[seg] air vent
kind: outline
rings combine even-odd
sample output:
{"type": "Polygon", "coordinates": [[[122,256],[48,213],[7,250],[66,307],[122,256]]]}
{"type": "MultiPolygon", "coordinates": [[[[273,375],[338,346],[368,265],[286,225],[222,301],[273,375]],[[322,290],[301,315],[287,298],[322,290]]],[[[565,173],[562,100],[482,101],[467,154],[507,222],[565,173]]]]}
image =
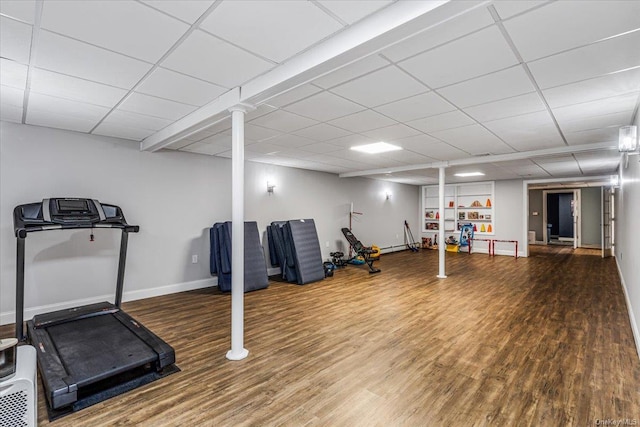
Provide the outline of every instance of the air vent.
{"type": "Polygon", "coordinates": [[[25,390],[21,390],[0,397],[0,427],[28,427],[28,396],[25,390]]]}

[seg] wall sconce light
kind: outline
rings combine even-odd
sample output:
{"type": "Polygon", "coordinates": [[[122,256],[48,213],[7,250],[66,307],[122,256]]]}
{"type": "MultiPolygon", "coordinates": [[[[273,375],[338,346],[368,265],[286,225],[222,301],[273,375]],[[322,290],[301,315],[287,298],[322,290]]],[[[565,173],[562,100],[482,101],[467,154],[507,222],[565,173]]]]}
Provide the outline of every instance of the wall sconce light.
{"type": "Polygon", "coordinates": [[[619,152],[624,153],[624,168],[628,167],[628,156],[631,155],[638,154],[638,141],[637,126],[633,125],[634,126],[626,126],[619,128],[619,135],[618,148],[619,152]]]}
{"type": "Polygon", "coordinates": [[[274,192],[274,188],[276,187],[276,185],[267,181],[267,191],[270,197],[274,192]]]}
{"type": "Polygon", "coordinates": [[[385,194],[385,200],[390,200],[392,195],[391,193],[387,191],[385,194]]]}

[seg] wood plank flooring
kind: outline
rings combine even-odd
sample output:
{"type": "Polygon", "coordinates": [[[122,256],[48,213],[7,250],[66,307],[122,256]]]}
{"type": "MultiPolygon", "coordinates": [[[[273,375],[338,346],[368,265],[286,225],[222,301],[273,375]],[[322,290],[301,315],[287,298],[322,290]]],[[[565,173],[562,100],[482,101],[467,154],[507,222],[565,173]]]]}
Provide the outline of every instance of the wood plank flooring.
{"type": "MultiPolygon", "coordinates": [[[[245,346],[250,352],[247,360],[232,362],[224,359],[230,344],[230,296],[211,288],[125,303],[125,310],[175,347],[181,372],[49,424],[40,391],[39,420],[41,426],[424,426],[437,425],[496,426],[594,426],[607,420],[631,420],[640,425],[640,367],[614,259],[601,259],[598,251],[533,247],[529,258],[494,257],[481,254],[447,254],[447,280],[437,280],[437,251],[384,255],[378,264],[383,273],[370,275],[364,266],[348,266],[322,282],[301,286],[273,281],[268,289],[246,294],[245,346]]],[[[13,336],[13,326],[0,326],[0,336],[13,336]]]]}

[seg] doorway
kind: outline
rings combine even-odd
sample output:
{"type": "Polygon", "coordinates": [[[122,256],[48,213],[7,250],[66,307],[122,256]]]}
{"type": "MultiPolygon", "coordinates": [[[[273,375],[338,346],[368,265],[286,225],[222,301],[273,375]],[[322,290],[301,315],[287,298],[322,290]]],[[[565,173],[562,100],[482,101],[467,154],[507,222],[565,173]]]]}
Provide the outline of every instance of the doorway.
{"type": "Polygon", "coordinates": [[[575,248],[580,247],[580,242],[581,216],[579,215],[580,199],[580,189],[572,190],[547,190],[543,191],[543,237],[545,244],[573,246],[575,248]]]}

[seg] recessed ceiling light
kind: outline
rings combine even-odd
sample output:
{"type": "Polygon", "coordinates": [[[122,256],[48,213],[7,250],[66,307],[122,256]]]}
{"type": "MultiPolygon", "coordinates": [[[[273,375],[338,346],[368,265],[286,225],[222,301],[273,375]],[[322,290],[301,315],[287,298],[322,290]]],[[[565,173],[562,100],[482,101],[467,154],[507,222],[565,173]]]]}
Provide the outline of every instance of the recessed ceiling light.
{"type": "Polygon", "coordinates": [[[484,176],[485,174],[481,172],[469,172],[465,173],[458,173],[454,174],[455,176],[462,177],[467,177],[480,176],[484,176]]]}
{"type": "Polygon", "coordinates": [[[375,143],[357,146],[351,147],[351,151],[352,150],[358,151],[370,154],[374,154],[387,152],[392,151],[400,150],[403,148],[384,142],[375,143]]]}

